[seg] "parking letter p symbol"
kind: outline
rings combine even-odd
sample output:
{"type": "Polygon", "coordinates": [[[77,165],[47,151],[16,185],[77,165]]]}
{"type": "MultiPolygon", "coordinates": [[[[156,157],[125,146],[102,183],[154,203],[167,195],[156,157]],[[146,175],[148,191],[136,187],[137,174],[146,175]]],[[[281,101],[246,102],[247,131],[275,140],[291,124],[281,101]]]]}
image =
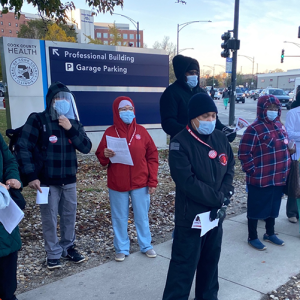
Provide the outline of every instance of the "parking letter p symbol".
{"type": "Polygon", "coordinates": [[[68,72],[74,71],[74,68],[73,63],[65,63],[65,67],[66,71],[70,71],[68,72]]]}

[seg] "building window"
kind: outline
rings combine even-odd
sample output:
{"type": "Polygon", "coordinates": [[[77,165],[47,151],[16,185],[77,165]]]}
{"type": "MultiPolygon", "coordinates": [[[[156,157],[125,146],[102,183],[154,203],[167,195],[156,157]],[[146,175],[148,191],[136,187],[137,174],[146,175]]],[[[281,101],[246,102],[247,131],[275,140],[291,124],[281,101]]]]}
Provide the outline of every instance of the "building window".
{"type": "Polygon", "coordinates": [[[119,41],[118,40],[117,45],[121,46],[121,42],[119,41]]]}
{"type": "Polygon", "coordinates": [[[10,31],[9,29],[9,33],[12,33],[11,29],[10,31]]]}
{"type": "Polygon", "coordinates": [[[1,21],[1,25],[3,25],[3,21],[1,21]]]}
{"type": "Polygon", "coordinates": [[[101,38],[101,32],[97,32],[97,38],[101,38]]]}
{"type": "Polygon", "coordinates": [[[123,39],[128,39],[128,34],[123,34],[123,39]]]}
{"type": "Polygon", "coordinates": [[[108,38],[108,33],[103,33],[103,38],[108,38]]]}
{"type": "Polygon", "coordinates": [[[134,39],[134,34],[130,34],[130,39],[134,39]]]}
{"type": "Polygon", "coordinates": [[[0,14],[0,17],[2,17],[2,11],[0,14]]]}
{"type": "Polygon", "coordinates": [[[137,41],[136,46],[136,47],[140,47],[140,42],[138,43],[137,41]]]}
{"type": "Polygon", "coordinates": [[[114,37],[114,35],[112,34],[110,34],[110,38],[113,39],[114,37]]]}
{"type": "Polygon", "coordinates": [[[16,27],[18,27],[18,23],[16,23],[16,27]]]}
{"type": "Polygon", "coordinates": [[[4,29],[1,29],[1,32],[4,32],[4,29]]]}
{"type": "Polygon", "coordinates": [[[16,33],[17,34],[20,32],[17,30],[16,33]]]}
{"type": "Polygon", "coordinates": [[[11,23],[9,21],[8,25],[11,26],[11,23]]]}
{"type": "Polygon", "coordinates": [[[107,40],[103,42],[104,45],[108,45],[108,41],[107,40]]]}
{"type": "Polygon", "coordinates": [[[136,34],[136,39],[138,39],[139,38],[140,40],[140,35],[141,34],[137,35],[136,34]]]}
{"type": "Polygon", "coordinates": [[[18,18],[15,14],[15,19],[19,19],[18,18]]]}
{"type": "Polygon", "coordinates": [[[127,46],[127,42],[123,42],[123,46],[127,46]]]}

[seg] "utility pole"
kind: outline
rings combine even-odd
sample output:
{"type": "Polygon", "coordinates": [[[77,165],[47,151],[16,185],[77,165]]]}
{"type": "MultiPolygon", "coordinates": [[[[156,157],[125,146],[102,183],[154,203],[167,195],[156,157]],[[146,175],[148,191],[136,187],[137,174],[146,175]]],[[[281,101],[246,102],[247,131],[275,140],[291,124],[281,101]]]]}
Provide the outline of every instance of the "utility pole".
{"type": "MultiPolygon", "coordinates": [[[[229,122],[230,126],[234,124],[235,118],[235,102],[236,78],[237,58],[237,50],[233,50],[232,65],[231,89],[230,98],[229,122]]],[[[234,21],[233,38],[237,40],[238,40],[238,34],[239,14],[239,0],[235,0],[234,21]]]]}

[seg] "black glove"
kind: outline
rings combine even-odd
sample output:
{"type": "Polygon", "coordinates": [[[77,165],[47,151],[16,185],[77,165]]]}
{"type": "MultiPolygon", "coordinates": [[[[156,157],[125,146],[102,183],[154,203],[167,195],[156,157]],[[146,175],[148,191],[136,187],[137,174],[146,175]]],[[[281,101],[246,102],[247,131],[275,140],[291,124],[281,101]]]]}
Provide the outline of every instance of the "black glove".
{"type": "Polygon", "coordinates": [[[225,136],[226,134],[228,140],[230,143],[233,142],[236,137],[236,134],[235,129],[232,129],[226,126],[221,130],[225,133],[225,136]]]}
{"type": "Polygon", "coordinates": [[[213,208],[215,209],[212,209],[210,213],[210,218],[209,216],[210,220],[210,221],[214,221],[217,217],[218,211],[220,209],[213,208]]]}

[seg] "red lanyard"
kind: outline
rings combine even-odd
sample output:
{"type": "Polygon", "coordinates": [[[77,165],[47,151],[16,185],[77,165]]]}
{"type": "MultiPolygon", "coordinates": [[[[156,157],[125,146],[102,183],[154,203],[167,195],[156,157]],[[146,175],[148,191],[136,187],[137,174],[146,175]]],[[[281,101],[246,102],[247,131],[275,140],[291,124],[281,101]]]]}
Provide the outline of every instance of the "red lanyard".
{"type": "MultiPolygon", "coordinates": [[[[130,146],[134,136],[136,132],[136,128],[135,126],[133,134],[128,144],[130,146]]],[[[118,138],[120,138],[119,134],[116,127],[115,126],[115,130],[118,136],[118,138]]]]}
{"type": "Polygon", "coordinates": [[[209,145],[204,142],[192,132],[192,131],[187,124],[186,128],[191,135],[197,140],[201,143],[205,145],[211,149],[208,154],[208,156],[212,159],[216,158],[217,156],[217,152],[209,145]]]}

